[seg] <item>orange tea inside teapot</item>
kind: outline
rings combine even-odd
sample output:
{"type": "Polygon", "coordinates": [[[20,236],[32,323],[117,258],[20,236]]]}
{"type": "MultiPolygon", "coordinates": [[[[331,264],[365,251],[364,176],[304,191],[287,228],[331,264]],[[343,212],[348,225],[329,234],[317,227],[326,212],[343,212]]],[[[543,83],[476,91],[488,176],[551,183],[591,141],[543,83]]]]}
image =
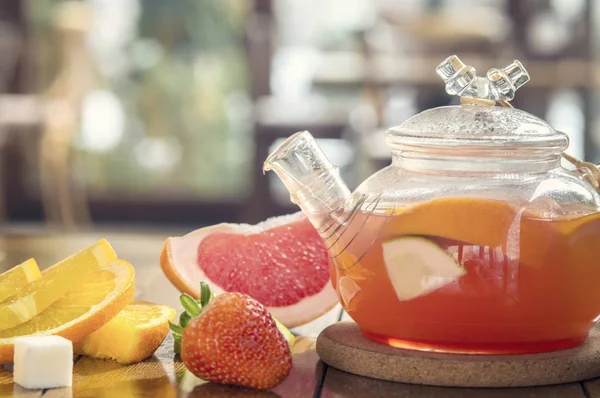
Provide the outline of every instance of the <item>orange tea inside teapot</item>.
{"type": "Polygon", "coordinates": [[[451,352],[488,353],[526,353],[555,350],[576,345],[585,339],[599,312],[600,302],[598,250],[600,239],[600,214],[547,220],[526,209],[515,209],[503,201],[467,198],[450,198],[435,200],[381,214],[358,212],[332,249],[346,248],[332,261],[332,276],[343,306],[368,338],[394,346],[451,352]],[[371,247],[363,256],[363,243],[355,239],[367,239],[371,247]]]}

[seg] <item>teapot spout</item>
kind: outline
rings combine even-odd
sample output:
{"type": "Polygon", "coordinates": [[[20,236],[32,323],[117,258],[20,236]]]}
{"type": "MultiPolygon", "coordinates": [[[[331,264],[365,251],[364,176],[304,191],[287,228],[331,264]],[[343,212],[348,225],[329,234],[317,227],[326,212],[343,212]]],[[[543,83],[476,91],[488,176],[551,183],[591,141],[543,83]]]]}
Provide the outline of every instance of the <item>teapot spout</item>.
{"type": "Polygon", "coordinates": [[[264,162],[263,171],[273,170],[281,180],[289,192],[291,201],[299,206],[317,230],[328,221],[332,212],[344,207],[347,201],[352,197],[348,188],[341,178],[338,167],[331,164],[308,130],[292,135],[274,150],[264,162]]]}

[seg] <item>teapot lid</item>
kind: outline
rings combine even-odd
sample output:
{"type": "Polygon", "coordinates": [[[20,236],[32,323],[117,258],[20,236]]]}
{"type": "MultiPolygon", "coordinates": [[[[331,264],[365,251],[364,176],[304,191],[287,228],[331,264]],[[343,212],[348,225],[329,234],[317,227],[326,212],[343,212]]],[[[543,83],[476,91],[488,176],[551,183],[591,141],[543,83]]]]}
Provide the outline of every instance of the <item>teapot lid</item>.
{"type": "Polygon", "coordinates": [[[393,148],[403,149],[419,147],[457,149],[481,149],[485,148],[506,150],[539,149],[547,153],[560,153],[568,147],[568,138],[566,134],[557,131],[543,120],[524,111],[514,108],[509,104],[518,88],[529,81],[529,75],[521,63],[515,60],[503,69],[490,69],[485,77],[476,77],[475,68],[463,64],[457,56],[453,55],[442,62],[437,68],[437,72],[446,83],[446,93],[461,96],[461,105],[439,107],[424,111],[410,118],[400,125],[386,131],[386,141],[393,148]]]}

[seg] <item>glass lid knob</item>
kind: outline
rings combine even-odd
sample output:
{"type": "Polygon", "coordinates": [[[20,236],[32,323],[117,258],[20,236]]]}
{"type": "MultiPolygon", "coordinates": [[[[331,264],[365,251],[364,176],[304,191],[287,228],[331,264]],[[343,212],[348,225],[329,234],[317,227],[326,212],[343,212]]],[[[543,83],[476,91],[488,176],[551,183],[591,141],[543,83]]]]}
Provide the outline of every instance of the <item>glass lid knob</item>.
{"type": "Polygon", "coordinates": [[[481,77],[477,76],[475,68],[465,64],[456,55],[452,55],[439,64],[436,71],[446,84],[446,92],[451,95],[457,95],[463,98],[471,98],[483,100],[498,101],[510,101],[514,98],[516,90],[529,81],[530,77],[523,65],[517,60],[515,60],[504,68],[500,69],[493,68],[487,71],[486,77],[481,77]]]}

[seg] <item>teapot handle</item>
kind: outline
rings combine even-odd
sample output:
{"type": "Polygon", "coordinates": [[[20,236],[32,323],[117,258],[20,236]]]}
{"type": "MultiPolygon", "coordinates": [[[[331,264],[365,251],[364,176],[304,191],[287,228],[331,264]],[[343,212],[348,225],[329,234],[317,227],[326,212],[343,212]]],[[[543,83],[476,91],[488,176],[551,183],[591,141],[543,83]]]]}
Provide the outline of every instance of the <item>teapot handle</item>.
{"type": "Polygon", "coordinates": [[[600,192],[600,165],[596,165],[592,163],[582,161],[573,156],[566,153],[562,153],[563,158],[572,164],[576,167],[576,173],[580,175],[598,191],[600,192]]]}

